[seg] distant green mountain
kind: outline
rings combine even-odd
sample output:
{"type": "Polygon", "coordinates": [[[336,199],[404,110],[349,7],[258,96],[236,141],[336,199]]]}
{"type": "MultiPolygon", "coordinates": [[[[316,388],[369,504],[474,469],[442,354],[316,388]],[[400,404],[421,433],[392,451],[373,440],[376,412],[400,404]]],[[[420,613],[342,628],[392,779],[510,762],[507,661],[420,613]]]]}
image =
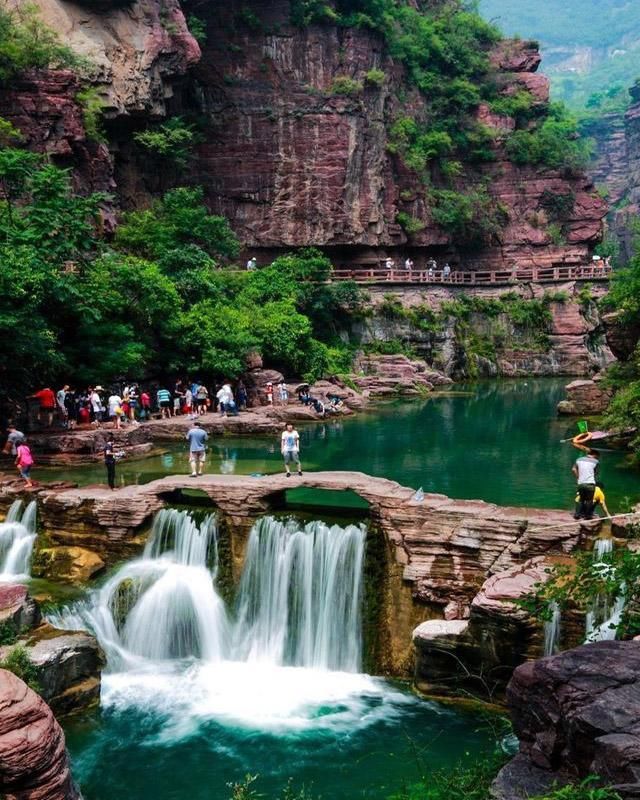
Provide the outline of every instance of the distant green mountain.
{"type": "MultiPolygon", "coordinates": [[[[495,21],[506,34],[539,40],[543,54],[543,70],[551,78],[553,96],[576,108],[584,107],[593,93],[614,92],[615,88],[626,89],[640,76],[640,0],[544,0],[535,4],[528,0],[479,0],[480,11],[488,19],[495,21]]],[[[627,95],[623,92],[619,92],[620,98],[627,95]]]]}

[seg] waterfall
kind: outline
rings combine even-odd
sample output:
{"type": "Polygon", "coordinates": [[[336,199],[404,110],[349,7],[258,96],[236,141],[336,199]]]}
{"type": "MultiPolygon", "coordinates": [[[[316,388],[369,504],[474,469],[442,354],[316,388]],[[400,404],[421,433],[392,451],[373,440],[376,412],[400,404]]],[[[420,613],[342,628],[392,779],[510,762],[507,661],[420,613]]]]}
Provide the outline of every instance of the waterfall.
{"type": "Polygon", "coordinates": [[[24,510],[22,501],[18,500],[11,505],[4,522],[0,524],[0,581],[23,579],[29,577],[32,552],[36,537],[36,519],[37,505],[35,501],[31,501],[24,510]]]}
{"type": "Polygon", "coordinates": [[[356,673],[361,666],[361,615],[364,549],[367,531],[361,526],[338,527],[315,521],[304,526],[292,520],[280,521],[267,517],[256,523],[251,531],[236,603],[235,623],[231,621],[215,586],[218,564],[216,519],[211,515],[198,525],[187,511],[164,510],[157,513],[150,538],[142,557],[125,565],[85,602],[48,617],[54,626],[70,629],[86,628],[94,632],[106,652],[110,669],[125,670],[141,667],[145,662],[174,661],[190,657],[213,663],[229,661],[275,667],[303,667],[356,673]]]}
{"type": "Polygon", "coordinates": [[[284,522],[268,517],[255,524],[249,539],[245,567],[239,588],[237,622],[234,640],[236,653],[242,660],[355,672],[361,668],[361,627],[362,567],[365,542],[365,528],[351,525],[343,529],[314,521],[302,528],[293,521],[284,522]]]}
{"type": "Polygon", "coordinates": [[[124,565],[87,603],[81,603],[60,614],[49,616],[52,624],[65,628],[88,628],[95,633],[107,655],[109,666],[116,669],[138,666],[144,660],[160,661],[194,657],[218,662],[228,651],[228,623],[224,604],[214,588],[214,575],[217,563],[217,528],[214,516],[209,516],[199,526],[187,511],[163,510],[156,515],[150,539],[141,558],[124,565]],[[211,560],[213,564],[213,574],[208,567],[211,560]]]}
{"type": "MultiPolygon", "coordinates": [[[[620,623],[626,602],[624,587],[622,585],[620,594],[614,602],[612,607],[610,597],[604,593],[599,594],[593,601],[586,615],[585,622],[586,642],[614,640],[617,634],[617,628],[620,623]]],[[[606,559],[613,551],[614,547],[613,538],[598,538],[594,544],[594,565],[600,565],[603,571],[613,569],[606,559]]]]}
{"type": "Polygon", "coordinates": [[[560,637],[561,629],[561,608],[555,600],[550,603],[551,619],[545,622],[544,627],[544,656],[552,655],[559,652],[560,637]]]}

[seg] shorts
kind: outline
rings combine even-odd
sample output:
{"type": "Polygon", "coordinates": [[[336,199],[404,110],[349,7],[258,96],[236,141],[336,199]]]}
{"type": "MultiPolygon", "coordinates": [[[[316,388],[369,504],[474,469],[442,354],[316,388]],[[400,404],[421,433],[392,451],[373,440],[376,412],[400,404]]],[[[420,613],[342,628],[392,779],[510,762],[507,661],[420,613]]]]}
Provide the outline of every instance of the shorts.
{"type": "Polygon", "coordinates": [[[203,464],[205,461],[206,452],[204,451],[190,451],[190,461],[193,461],[199,464],[203,464]]]}
{"type": "Polygon", "coordinates": [[[198,407],[207,405],[207,398],[196,398],[195,402],[198,407]]]}
{"type": "Polygon", "coordinates": [[[22,466],[19,468],[21,477],[28,480],[30,476],[32,465],[28,465],[26,466],[22,466]]]}
{"type": "Polygon", "coordinates": [[[170,408],[171,406],[171,401],[161,401],[159,405],[160,405],[160,408],[170,408]]]}
{"type": "Polygon", "coordinates": [[[179,398],[175,398],[173,402],[174,411],[175,410],[179,410],[180,408],[180,400],[179,398]]]}
{"type": "Polygon", "coordinates": [[[287,464],[294,462],[299,465],[300,461],[299,454],[297,450],[285,450],[283,454],[284,458],[284,463],[287,464]]]}

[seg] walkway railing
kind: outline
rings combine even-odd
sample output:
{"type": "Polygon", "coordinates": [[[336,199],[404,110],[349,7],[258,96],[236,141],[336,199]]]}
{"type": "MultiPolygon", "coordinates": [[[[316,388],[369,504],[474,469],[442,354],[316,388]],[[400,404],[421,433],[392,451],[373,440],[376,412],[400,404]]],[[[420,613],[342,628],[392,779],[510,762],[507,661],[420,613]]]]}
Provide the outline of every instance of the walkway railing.
{"type": "Polygon", "coordinates": [[[332,280],[352,280],[360,283],[419,283],[463,285],[475,286],[509,284],[524,282],[555,283],[577,280],[603,281],[609,279],[612,268],[601,262],[595,262],[588,265],[561,265],[550,267],[531,267],[514,270],[468,271],[451,271],[447,276],[442,269],[431,270],[427,269],[414,270],[379,267],[340,268],[332,270],[332,280]]]}

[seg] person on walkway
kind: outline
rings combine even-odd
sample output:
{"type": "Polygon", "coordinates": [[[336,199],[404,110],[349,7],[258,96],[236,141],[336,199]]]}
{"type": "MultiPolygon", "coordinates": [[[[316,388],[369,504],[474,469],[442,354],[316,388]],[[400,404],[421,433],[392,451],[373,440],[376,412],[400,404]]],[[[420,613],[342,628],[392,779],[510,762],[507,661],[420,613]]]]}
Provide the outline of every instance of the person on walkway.
{"type": "Polygon", "coordinates": [[[405,269],[409,271],[409,273],[412,273],[414,267],[414,263],[412,259],[409,256],[405,261],[405,269]]]}
{"type": "Polygon", "coordinates": [[[572,472],[577,479],[579,502],[574,518],[590,520],[593,518],[594,502],[594,497],[599,469],[599,453],[595,450],[589,449],[584,456],[579,457],[575,462],[572,468],[572,472]]]}
{"type": "Polygon", "coordinates": [[[451,272],[451,268],[448,262],[444,264],[443,273],[443,279],[445,280],[449,280],[450,278],[451,272]]]}
{"type": "Polygon", "coordinates": [[[17,447],[26,440],[25,434],[16,428],[15,424],[9,424],[7,428],[7,439],[3,449],[4,454],[9,454],[15,457],[17,454],[17,447]]]}
{"type": "Polygon", "coordinates": [[[246,267],[247,271],[255,271],[257,267],[257,258],[253,257],[247,262],[246,267]]]}
{"type": "Polygon", "coordinates": [[[78,408],[77,400],[75,390],[68,388],[66,392],[64,401],[66,412],[67,426],[68,430],[73,430],[75,427],[77,422],[78,408]]]}
{"type": "Polygon", "coordinates": [[[65,401],[66,395],[69,390],[69,386],[65,384],[56,394],[56,400],[59,414],[63,427],[67,428],[68,422],[68,414],[65,401]]]}
{"type": "Polygon", "coordinates": [[[50,387],[45,387],[34,394],[33,397],[39,400],[39,421],[41,425],[51,428],[53,424],[53,419],[56,406],[56,397],[53,391],[50,387]]]}
{"type": "Polygon", "coordinates": [[[385,262],[385,266],[387,273],[387,280],[391,280],[393,276],[393,271],[395,267],[395,261],[390,257],[388,257],[385,262]]]}
{"type": "Polygon", "coordinates": [[[108,484],[111,490],[115,490],[115,475],[116,461],[114,435],[110,433],[107,438],[107,441],[103,449],[105,466],[106,466],[108,484]]]}
{"type": "Polygon", "coordinates": [[[283,380],[279,385],[279,396],[280,404],[286,406],[288,403],[289,396],[287,387],[285,382],[283,380]]]}
{"type": "Polygon", "coordinates": [[[300,449],[299,436],[292,423],[287,423],[285,430],[281,436],[281,452],[284,460],[286,475],[288,478],[290,475],[290,463],[295,462],[297,466],[297,475],[302,476],[302,469],[299,454],[300,449]]]}
{"type": "Polygon", "coordinates": [[[160,411],[161,417],[169,419],[171,415],[171,394],[167,388],[160,388],[157,392],[156,398],[158,407],[160,411]]]}
{"type": "Polygon", "coordinates": [[[101,427],[102,415],[104,407],[101,399],[100,392],[104,391],[102,387],[99,385],[90,390],[89,399],[91,414],[91,422],[98,427],[101,427]]]}
{"type": "Polygon", "coordinates": [[[199,415],[204,415],[207,411],[207,403],[209,398],[209,394],[208,390],[204,384],[199,384],[197,388],[195,396],[196,400],[197,410],[199,415]]]}
{"type": "Polygon", "coordinates": [[[202,476],[205,461],[206,449],[206,444],[208,437],[207,433],[202,428],[200,422],[196,421],[186,435],[186,438],[189,442],[189,460],[191,468],[191,477],[202,476]]]}
{"type": "Polygon", "coordinates": [[[151,399],[149,394],[146,390],[141,392],[140,399],[141,408],[140,411],[140,419],[147,421],[150,419],[151,413],[151,399]]]}
{"type": "Polygon", "coordinates": [[[122,399],[115,390],[109,397],[107,402],[109,419],[116,429],[120,429],[121,425],[122,411],[122,399]]]}
{"type": "Polygon", "coordinates": [[[26,488],[32,488],[33,484],[30,476],[34,460],[25,437],[22,442],[17,446],[15,464],[19,472],[20,476],[24,479],[26,488]]]}
{"type": "Polygon", "coordinates": [[[247,410],[247,402],[248,398],[246,386],[242,380],[239,380],[237,384],[236,390],[236,394],[238,406],[239,410],[247,410]]]}

